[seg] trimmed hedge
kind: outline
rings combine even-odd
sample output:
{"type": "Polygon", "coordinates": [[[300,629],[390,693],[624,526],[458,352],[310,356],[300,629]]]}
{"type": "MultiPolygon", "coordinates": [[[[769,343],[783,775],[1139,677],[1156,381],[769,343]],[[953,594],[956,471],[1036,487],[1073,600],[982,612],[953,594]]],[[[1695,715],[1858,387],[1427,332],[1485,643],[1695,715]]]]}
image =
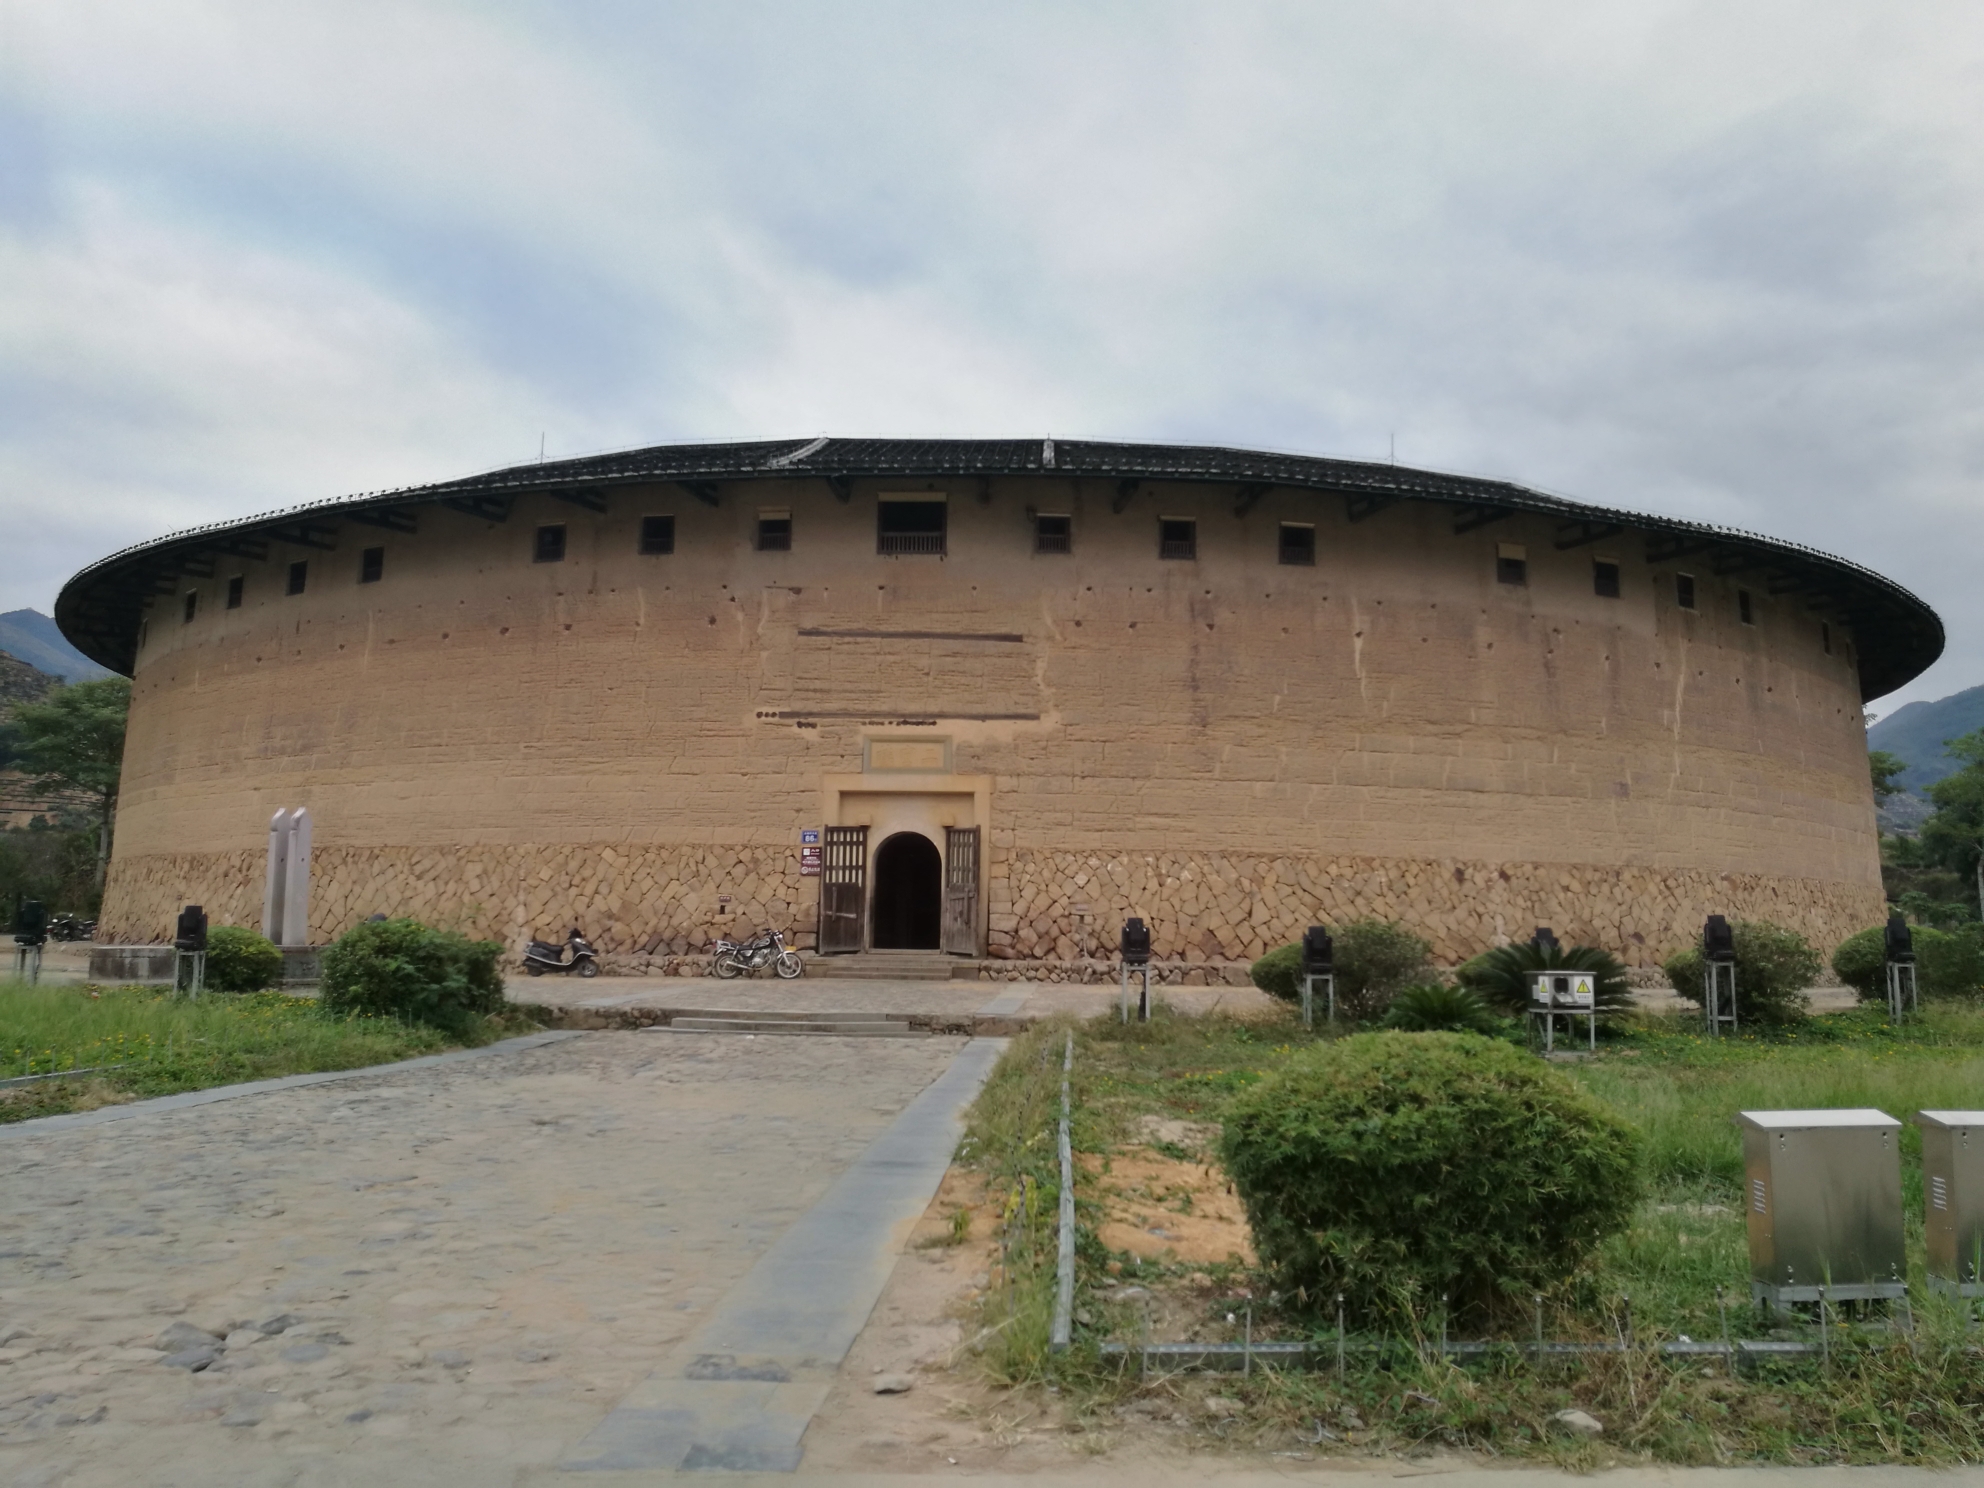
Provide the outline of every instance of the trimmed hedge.
{"type": "Polygon", "coordinates": [[[1221,1152],[1247,1212],[1258,1255],[1278,1290],[1323,1313],[1341,1292],[1361,1314],[1427,1313],[1445,1293],[1459,1315],[1515,1311],[1573,1274],[1598,1243],[1625,1227],[1640,1196],[1640,1141],[1633,1129],[1563,1073],[1512,1045],[1468,1033],[1366,1033],[1301,1050],[1275,1073],[1235,1097],[1225,1114],[1221,1152]]]}
{"type": "Polygon", "coordinates": [[[205,988],[218,992],[237,993],[255,992],[277,986],[283,977],[284,961],[280,949],[258,932],[239,926],[219,926],[209,930],[204,979],[205,988]]]}
{"type": "MultiPolygon", "coordinates": [[[[1967,926],[1951,932],[1920,925],[1911,927],[1917,959],[1918,990],[1923,997],[1964,997],[1976,995],[1984,981],[1984,926],[1967,926]]],[[[1886,998],[1884,926],[1877,926],[1848,937],[1834,951],[1830,965],[1843,984],[1852,987],[1863,1001],[1884,1003],[1886,998]]]]}
{"type": "MultiPolygon", "coordinates": [[[[1766,922],[1732,921],[1735,955],[1738,1020],[1778,1025],[1805,1018],[1809,1004],[1802,991],[1816,982],[1824,966],[1819,954],[1800,933],[1766,922]]],[[[1677,995],[1699,1005],[1703,995],[1703,954],[1698,943],[1669,958],[1662,968],[1677,995]]]]}
{"type": "MultiPolygon", "coordinates": [[[[1430,943],[1395,922],[1366,919],[1348,923],[1334,932],[1335,990],[1339,1014],[1357,1023],[1381,1017],[1397,992],[1429,970],[1430,943]]],[[[1283,946],[1254,961],[1249,975],[1257,988],[1283,1001],[1299,1001],[1300,943],[1283,946]]]]}
{"type": "Polygon", "coordinates": [[[1532,972],[1563,969],[1595,973],[1595,1003],[1602,1014],[1628,1012],[1633,1006],[1628,969],[1610,953],[1598,947],[1576,946],[1541,950],[1527,941],[1494,948],[1464,963],[1455,974],[1459,983],[1478,993],[1485,1002],[1508,1016],[1522,1016],[1530,1005],[1532,972]]]}
{"type": "Polygon", "coordinates": [[[497,942],[477,941],[406,918],[363,922],[350,930],[324,952],[321,1004],[329,1013],[395,1017],[453,1031],[466,1027],[476,1017],[497,1013],[504,1005],[503,983],[497,965],[503,949],[497,942]]]}

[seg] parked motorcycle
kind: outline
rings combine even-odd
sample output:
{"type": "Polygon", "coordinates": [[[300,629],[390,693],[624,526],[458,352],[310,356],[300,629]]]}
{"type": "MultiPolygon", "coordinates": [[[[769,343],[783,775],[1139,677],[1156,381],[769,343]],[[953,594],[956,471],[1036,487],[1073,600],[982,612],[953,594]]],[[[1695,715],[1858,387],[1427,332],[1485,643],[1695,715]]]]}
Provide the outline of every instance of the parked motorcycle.
{"type": "Polygon", "coordinates": [[[803,975],[804,963],[796,953],[786,947],[782,932],[772,929],[741,943],[720,938],[716,941],[712,961],[712,973],[719,978],[728,979],[755,973],[769,965],[781,979],[792,979],[803,975]]]}
{"type": "Polygon", "coordinates": [[[96,921],[80,919],[71,913],[54,916],[48,923],[47,931],[50,938],[57,941],[73,942],[93,939],[96,927],[96,921]]]}
{"type": "Polygon", "coordinates": [[[596,977],[599,973],[595,949],[585,938],[578,927],[574,927],[563,946],[533,939],[528,943],[523,960],[525,970],[533,977],[547,972],[568,973],[576,972],[581,977],[596,977]]]}

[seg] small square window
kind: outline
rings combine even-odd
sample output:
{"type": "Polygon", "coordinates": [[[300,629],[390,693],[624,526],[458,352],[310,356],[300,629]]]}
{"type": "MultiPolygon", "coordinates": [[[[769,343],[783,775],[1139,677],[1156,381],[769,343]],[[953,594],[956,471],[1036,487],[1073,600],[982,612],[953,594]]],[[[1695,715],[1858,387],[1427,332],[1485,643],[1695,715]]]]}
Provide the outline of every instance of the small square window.
{"type": "Polygon", "coordinates": [[[286,594],[292,596],[304,594],[306,588],[308,572],[308,560],[299,560],[289,564],[287,577],[286,594]]]}
{"type": "Polygon", "coordinates": [[[1284,565],[1314,566],[1316,554],[1316,540],[1315,529],[1312,525],[1283,523],[1279,525],[1278,562],[1284,565]]]}
{"type": "Polygon", "coordinates": [[[1615,560],[1594,559],[1593,572],[1594,594],[1599,597],[1617,598],[1621,597],[1621,567],[1615,560]]]}
{"type": "Polygon", "coordinates": [[[1748,625],[1754,625],[1754,614],[1751,592],[1740,588],[1737,593],[1738,618],[1741,624],[1748,625]]]}
{"type": "Polygon", "coordinates": [[[1676,579],[1676,603],[1681,609],[1696,610],[1696,588],[1694,576],[1687,574],[1677,574],[1676,579]]]}
{"type": "Polygon", "coordinates": [[[535,534],[534,561],[540,563],[561,562],[565,559],[567,530],[565,524],[552,524],[538,527],[535,534]]]}
{"type": "Polygon", "coordinates": [[[1496,578],[1499,583],[1522,586],[1527,584],[1527,566],[1526,547],[1518,544],[1502,543],[1497,545],[1496,578]]]}
{"type": "Polygon", "coordinates": [[[197,615],[199,595],[197,590],[191,590],[184,593],[183,622],[188,623],[192,622],[197,615]]]}
{"type": "Polygon", "coordinates": [[[1043,554],[1067,554],[1072,552],[1071,517],[1064,515],[1050,515],[1042,514],[1035,517],[1035,552],[1043,554]]]}
{"type": "Polygon", "coordinates": [[[1822,623],[1821,628],[1822,644],[1825,654],[1831,655],[1833,651],[1832,636],[1829,623],[1822,623]]]}
{"type": "Polygon", "coordinates": [[[1160,519],[1160,560],[1196,560],[1196,521],[1191,519],[1160,519]]]}
{"type": "Polygon", "coordinates": [[[760,515],[757,522],[756,547],[758,551],[771,552],[790,551],[792,546],[792,520],[788,514],[760,515]]]}
{"type": "Polygon", "coordinates": [[[377,583],[382,579],[385,551],[384,547],[372,547],[362,550],[359,580],[361,584],[377,583]]]}
{"type": "Polygon", "coordinates": [[[230,610],[240,608],[243,600],[244,576],[237,575],[229,578],[227,585],[225,607],[230,610]]]}
{"type": "Polygon", "coordinates": [[[675,518],[671,515],[655,515],[642,517],[638,552],[643,555],[658,555],[673,554],[675,547],[675,518]]]}

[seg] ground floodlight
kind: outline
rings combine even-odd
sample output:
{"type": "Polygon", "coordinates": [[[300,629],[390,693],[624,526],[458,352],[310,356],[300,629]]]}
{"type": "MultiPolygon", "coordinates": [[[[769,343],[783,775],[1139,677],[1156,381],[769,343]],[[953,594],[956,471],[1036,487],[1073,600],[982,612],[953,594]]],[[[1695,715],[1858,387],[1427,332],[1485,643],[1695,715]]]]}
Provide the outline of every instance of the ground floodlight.
{"type": "Polygon", "coordinates": [[[1901,913],[1892,913],[1887,921],[1884,938],[1885,960],[1891,963],[1903,963],[1915,961],[1915,955],[1912,942],[1912,931],[1901,913]]]}
{"type": "Polygon", "coordinates": [[[178,951],[189,953],[203,953],[207,950],[208,930],[208,917],[200,905],[186,905],[177,918],[174,945],[178,951]]]}
{"type": "Polygon", "coordinates": [[[1319,976],[1333,972],[1333,940],[1326,927],[1314,924],[1306,929],[1301,940],[1301,973],[1306,976],[1319,976]]]}
{"type": "Polygon", "coordinates": [[[1147,966],[1151,959],[1151,931],[1141,918],[1131,917],[1125,921],[1120,939],[1120,956],[1125,965],[1147,966]]]}

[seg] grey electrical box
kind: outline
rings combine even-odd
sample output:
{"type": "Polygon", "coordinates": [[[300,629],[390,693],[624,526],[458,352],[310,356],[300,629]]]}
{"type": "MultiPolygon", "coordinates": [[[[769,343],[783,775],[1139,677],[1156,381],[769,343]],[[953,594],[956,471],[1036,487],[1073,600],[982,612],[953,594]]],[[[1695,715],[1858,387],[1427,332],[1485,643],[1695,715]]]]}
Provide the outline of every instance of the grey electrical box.
{"type": "Polygon", "coordinates": [[[1984,1111],[1927,1110],[1916,1113],[1915,1121],[1922,1131],[1927,1274],[1930,1287],[1968,1297],[1984,1295],[1980,1274],[1984,1267],[1984,1111]]]}
{"type": "Polygon", "coordinates": [[[1899,1160],[1900,1121],[1875,1109],[1744,1111],[1737,1116],[1744,1143],[1745,1201],[1754,1298],[1767,1304],[1904,1297],[1907,1291],[1899,1160]]]}

